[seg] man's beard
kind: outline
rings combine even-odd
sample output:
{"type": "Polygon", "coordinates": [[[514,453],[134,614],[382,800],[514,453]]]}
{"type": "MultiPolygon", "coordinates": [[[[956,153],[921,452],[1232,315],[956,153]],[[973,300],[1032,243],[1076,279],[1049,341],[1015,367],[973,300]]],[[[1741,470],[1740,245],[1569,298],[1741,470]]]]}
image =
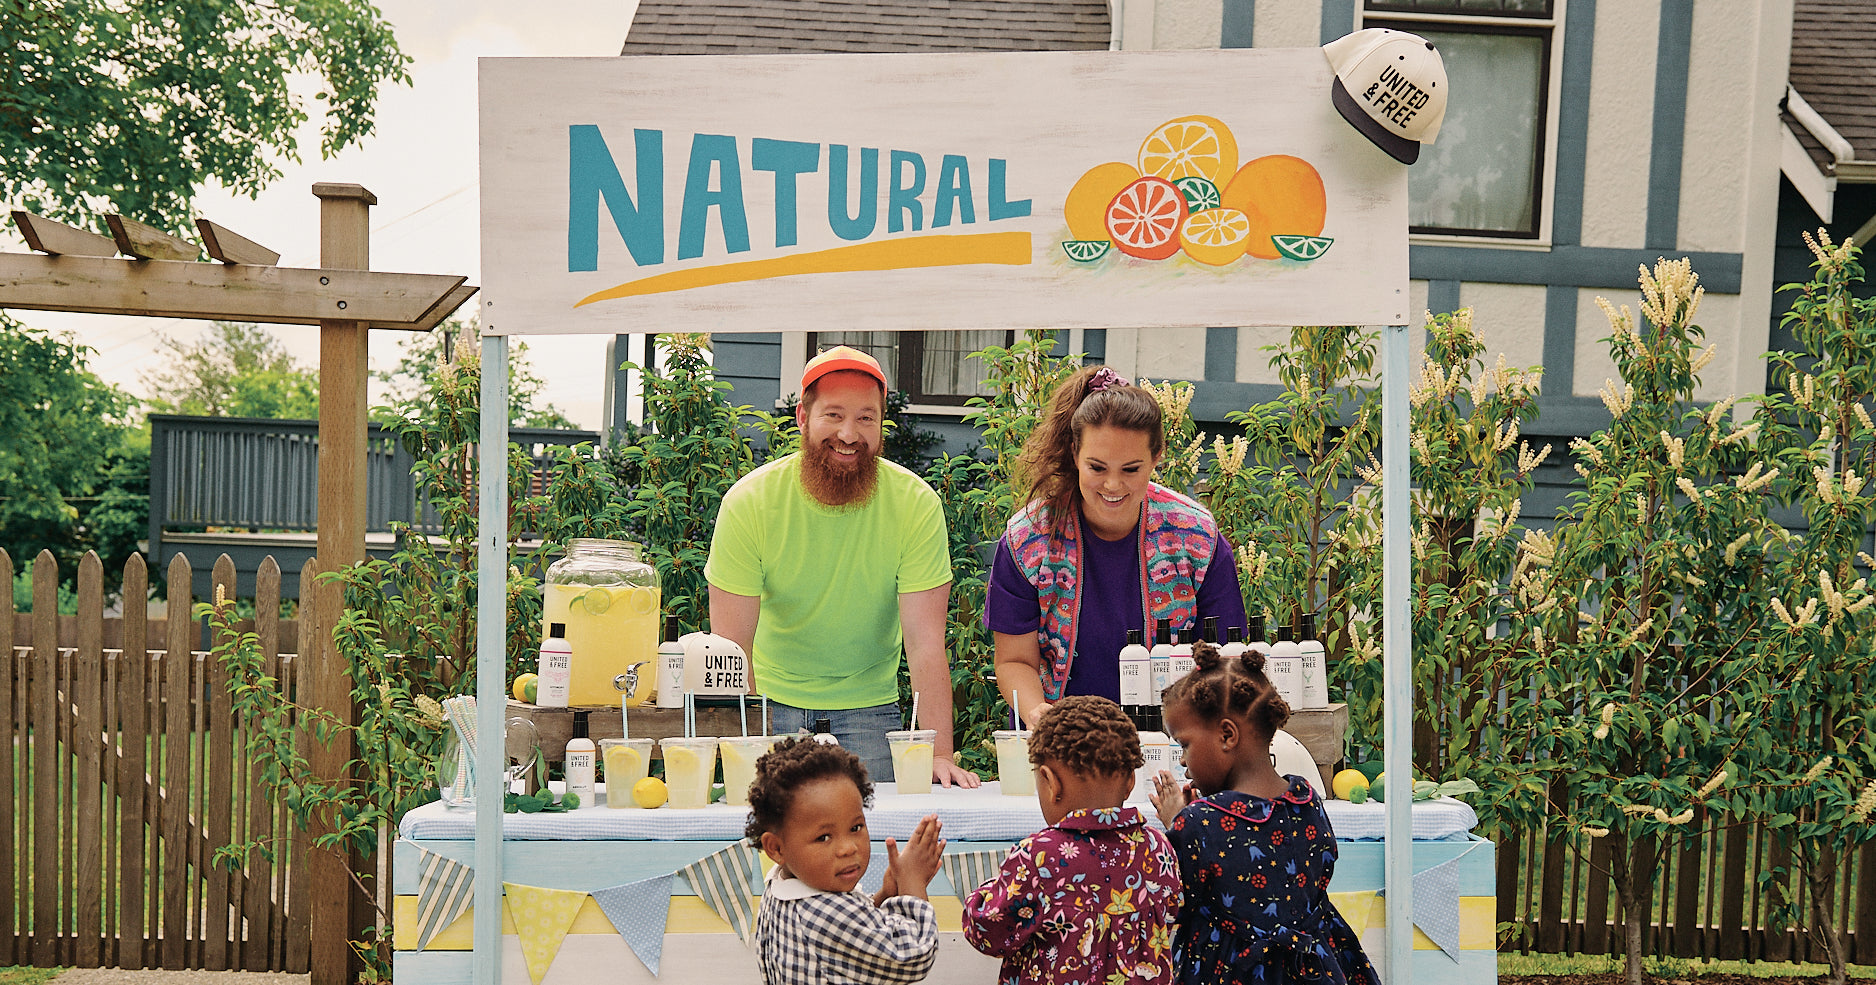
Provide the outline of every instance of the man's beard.
{"type": "Polygon", "coordinates": [[[863,502],[870,497],[876,485],[878,456],[868,447],[862,444],[852,462],[840,460],[828,442],[823,442],[803,446],[801,456],[801,475],[804,488],[814,499],[827,506],[845,506],[863,502]]]}

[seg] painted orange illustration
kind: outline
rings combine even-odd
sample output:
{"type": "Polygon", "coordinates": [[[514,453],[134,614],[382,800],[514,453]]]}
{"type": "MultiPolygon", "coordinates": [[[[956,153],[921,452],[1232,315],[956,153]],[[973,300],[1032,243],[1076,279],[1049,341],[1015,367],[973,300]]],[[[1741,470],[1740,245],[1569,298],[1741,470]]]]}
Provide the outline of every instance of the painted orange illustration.
{"type": "Polygon", "coordinates": [[[1238,143],[1227,125],[1212,116],[1192,115],[1175,118],[1153,129],[1139,147],[1136,166],[1119,161],[1094,165],[1075,182],[1064,203],[1064,217],[1072,239],[1061,243],[1064,254],[1077,263],[1094,264],[1115,251],[1137,259],[1161,261],[1183,252],[1191,261],[1224,268],[1245,257],[1306,262],[1322,257],[1335,240],[1320,235],[1327,221],[1327,197],[1323,180],[1313,165],[1299,157],[1277,154],[1262,156],[1238,167],[1238,143]]]}
{"type": "Polygon", "coordinates": [[[1236,172],[1225,185],[1221,194],[1221,207],[1239,209],[1249,218],[1250,230],[1247,254],[1262,259],[1276,259],[1283,255],[1272,239],[1276,235],[1317,237],[1323,229],[1326,218],[1326,192],[1320,174],[1306,161],[1290,155],[1268,155],[1249,162],[1236,172]]]}
{"type": "Polygon", "coordinates": [[[1114,246],[1122,252],[1141,259],[1158,260],[1171,256],[1180,250],[1179,232],[1188,214],[1188,208],[1184,198],[1172,182],[1162,177],[1144,176],[1131,183],[1118,194],[1107,209],[1105,225],[1114,246]]]}

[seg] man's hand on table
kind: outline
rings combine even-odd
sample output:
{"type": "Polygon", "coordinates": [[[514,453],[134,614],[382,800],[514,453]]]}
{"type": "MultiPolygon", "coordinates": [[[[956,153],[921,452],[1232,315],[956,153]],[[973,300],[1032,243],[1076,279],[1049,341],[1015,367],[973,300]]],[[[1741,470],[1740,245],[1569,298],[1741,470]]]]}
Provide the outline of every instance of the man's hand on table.
{"type": "Polygon", "coordinates": [[[960,788],[968,789],[980,787],[982,779],[975,773],[956,766],[952,756],[934,756],[933,765],[933,779],[948,789],[954,785],[960,788]]]}

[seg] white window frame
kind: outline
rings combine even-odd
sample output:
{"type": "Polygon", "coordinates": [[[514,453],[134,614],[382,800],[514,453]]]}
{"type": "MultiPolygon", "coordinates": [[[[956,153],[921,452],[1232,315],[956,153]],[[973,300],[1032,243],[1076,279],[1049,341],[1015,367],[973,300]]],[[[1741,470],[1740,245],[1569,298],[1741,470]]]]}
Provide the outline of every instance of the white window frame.
{"type": "Polygon", "coordinates": [[[1551,30],[1542,157],[1543,173],[1538,201],[1539,220],[1536,238],[1506,237],[1479,234],[1431,233],[1412,233],[1409,241],[1414,244],[1480,246],[1515,250],[1548,251],[1552,245],[1555,211],[1555,189],[1564,42],[1568,0],[1555,0],[1551,18],[1417,12],[1369,11],[1365,0],[1358,5],[1358,15],[1364,26],[1371,20],[1403,24],[1424,23],[1430,29],[1476,26],[1518,26],[1551,30]]]}

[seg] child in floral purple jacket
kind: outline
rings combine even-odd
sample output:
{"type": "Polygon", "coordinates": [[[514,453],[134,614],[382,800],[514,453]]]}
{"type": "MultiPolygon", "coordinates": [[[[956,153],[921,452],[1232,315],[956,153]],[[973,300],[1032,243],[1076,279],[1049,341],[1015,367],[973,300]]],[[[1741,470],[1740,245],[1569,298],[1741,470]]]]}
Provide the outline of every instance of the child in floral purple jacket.
{"type": "Polygon", "coordinates": [[[1129,985],[1169,985],[1175,980],[1170,952],[1173,923],[1181,898],[1177,857],[1163,832],[1149,826],[1139,809],[1123,805],[1142,759],[1136,728],[1116,704],[1102,697],[1072,696],[1057,702],[1036,724],[1028,742],[1042,813],[1049,826],[1012,847],[995,878],[971,893],[963,909],[965,938],[981,953],[1003,957],[1000,985],[1125,982],[1129,985]]]}

